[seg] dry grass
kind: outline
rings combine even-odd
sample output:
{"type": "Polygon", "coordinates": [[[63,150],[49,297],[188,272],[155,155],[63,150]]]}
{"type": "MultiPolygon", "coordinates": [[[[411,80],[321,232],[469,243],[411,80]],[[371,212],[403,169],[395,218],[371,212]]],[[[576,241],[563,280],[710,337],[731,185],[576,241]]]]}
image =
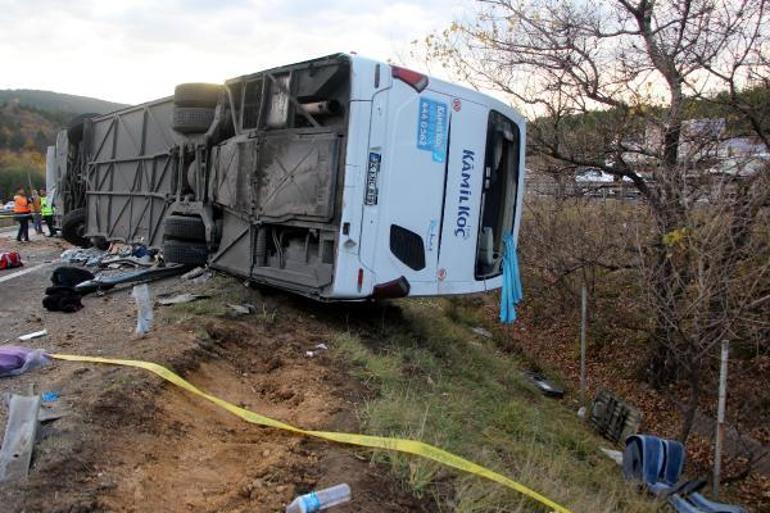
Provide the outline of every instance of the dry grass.
{"type": "MultiPolygon", "coordinates": [[[[335,345],[337,352],[350,363],[354,373],[374,391],[374,398],[363,405],[360,412],[366,432],[419,439],[446,449],[500,472],[545,495],[575,512],[652,512],[658,505],[639,495],[622,480],[620,469],[598,450],[610,444],[594,436],[575,415],[557,402],[543,397],[521,377],[518,360],[500,352],[495,340],[478,337],[468,330],[467,322],[476,324],[476,316],[465,317],[448,300],[403,302],[399,319],[389,319],[379,336],[365,340],[351,333],[338,335],[335,345]]],[[[376,453],[373,458],[389,462],[394,471],[415,494],[433,496],[441,510],[467,513],[493,511],[508,512],[547,511],[537,503],[499,485],[470,475],[461,475],[430,461],[398,454],[376,453]]]]}

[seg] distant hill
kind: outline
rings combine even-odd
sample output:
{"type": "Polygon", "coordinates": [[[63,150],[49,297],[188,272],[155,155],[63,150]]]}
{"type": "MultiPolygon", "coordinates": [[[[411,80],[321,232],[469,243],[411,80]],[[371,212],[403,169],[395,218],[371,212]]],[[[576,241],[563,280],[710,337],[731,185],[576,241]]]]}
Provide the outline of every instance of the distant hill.
{"type": "Polygon", "coordinates": [[[7,201],[19,186],[27,186],[31,183],[34,188],[43,187],[45,182],[44,168],[46,147],[54,143],[57,131],[66,126],[73,117],[86,113],[108,113],[122,108],[127,105],[87,97],[37,90],[0,90],[0,200],[7,201]]]}
{"type": "Polygon", "coordinates": [[[102,114],[111,112],[127,106],[126,104],[111,102],[89,97],[59,93],[50,91],[22,89],[14,90],[0,90],[0,104],[17,103],[22,106],[53,113],[63,113],[75,115],[85,113],[97,113],[102,114]]]}

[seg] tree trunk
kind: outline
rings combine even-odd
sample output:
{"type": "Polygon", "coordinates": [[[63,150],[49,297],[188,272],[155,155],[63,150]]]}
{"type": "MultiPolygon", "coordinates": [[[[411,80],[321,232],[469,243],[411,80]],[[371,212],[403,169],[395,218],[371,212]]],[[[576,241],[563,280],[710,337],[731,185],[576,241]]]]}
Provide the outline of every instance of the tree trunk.
{"type": "Polygon", "coordinates": [[[690,390],[689,398],[683,412],[683,418],[678,440],[685,444],[692,430],[698,408],[701,392],[701,387],[700,370],[693,360],[691,359],[689,363],[687,371],[689,375],[688,381],[690,390]]]}

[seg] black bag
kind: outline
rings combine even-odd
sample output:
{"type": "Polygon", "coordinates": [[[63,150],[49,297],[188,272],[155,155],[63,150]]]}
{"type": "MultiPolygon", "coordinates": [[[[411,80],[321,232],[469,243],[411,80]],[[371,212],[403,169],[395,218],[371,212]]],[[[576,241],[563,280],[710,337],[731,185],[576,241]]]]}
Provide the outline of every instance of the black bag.
{"type": "Polygon", "coordinates": [[[56,286],[61,286],[73,288],[78,284],[82,282],[94,279],[95,277],[92,273],[87,270],[76,267],[61,266],[55,269],[51,277],[52,283],[56,286]]]}
{"type": "Polygon", "coordinates": [[[46,289],[46,295],[42,302],[44,307],[50,311],[59,311],[67,313],[71,313],[79,310],[84,307],[81,302],[81,296],[75,292],[74,288],[61,286],[55,286],[46,289]]]}

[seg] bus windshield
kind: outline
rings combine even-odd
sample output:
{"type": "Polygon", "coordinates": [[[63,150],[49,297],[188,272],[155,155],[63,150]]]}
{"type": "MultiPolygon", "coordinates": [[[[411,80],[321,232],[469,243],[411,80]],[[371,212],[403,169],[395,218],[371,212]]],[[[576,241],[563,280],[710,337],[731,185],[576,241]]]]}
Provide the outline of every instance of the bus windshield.
{"type": "Polygon", "coordinates": [[[476,279],[485,279],[499,275],[501,271],[504,235],[513,231],[518,188],[520,153],[520,132],[517,125],[497,111],[491,111],[489,115],[484,170],[484,182],[481,201],[480,227],[478,237],[475,271],[476,279]]]}

